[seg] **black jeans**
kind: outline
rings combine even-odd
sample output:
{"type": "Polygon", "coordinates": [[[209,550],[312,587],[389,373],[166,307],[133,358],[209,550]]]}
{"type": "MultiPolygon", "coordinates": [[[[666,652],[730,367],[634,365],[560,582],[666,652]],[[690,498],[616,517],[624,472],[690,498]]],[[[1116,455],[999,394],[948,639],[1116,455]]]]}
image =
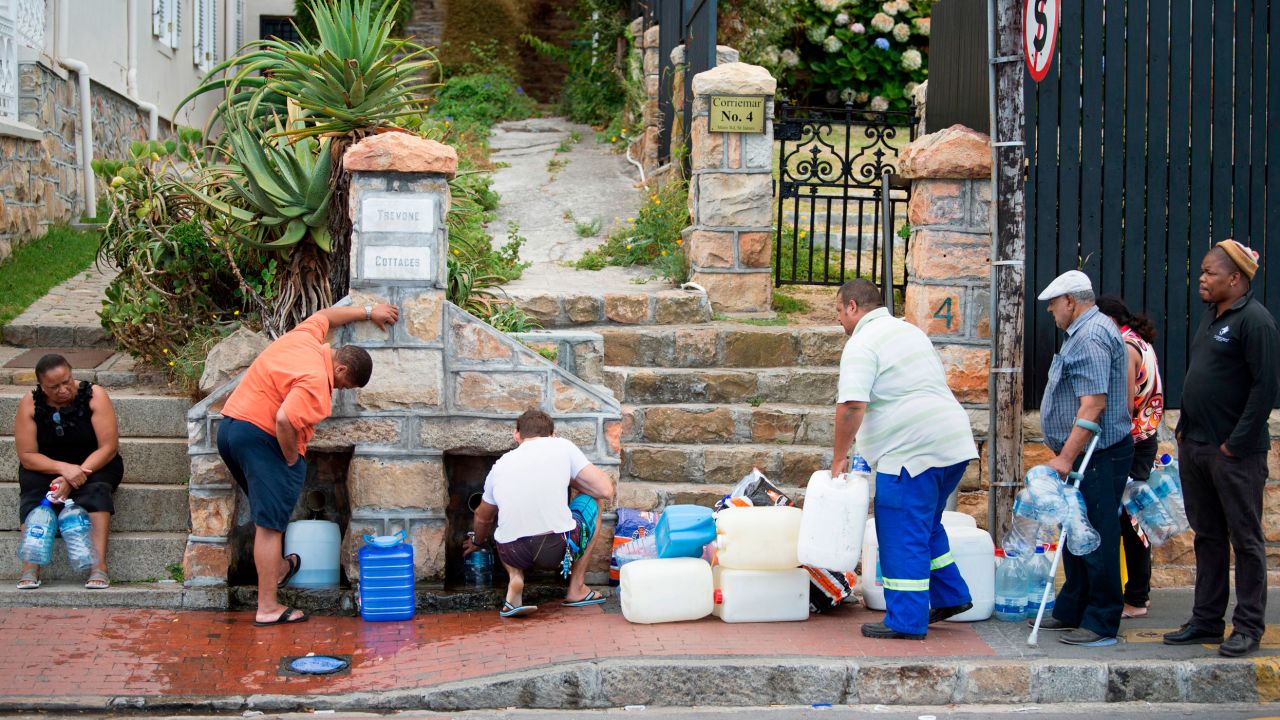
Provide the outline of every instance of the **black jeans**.
{"type": "MultiPolygon", "coordinates": [[[[1124,589],[1124,603],[1136,607],[1144,607],[1149,600],[1151,567],[1150,549],[1138,535],[1127,513],[1120,517],[1121,537],[1124,549],[1127,579],[1124,589]]],[[[1154,434],[1143,441],[1134,442],[1134,454],[1129,473],[1131,479],[1144,481],[1149,479],[1152,467],[1158,447],[1158,438],[1154,434]]]]}
{"type": "Polygon", "coordinates": [[[1119,564],[1120,520],[1118,514],[1121,497],[1133,457],[1133,442],[1129,436],[1112,446],[1095,451],[1080,483],[1080,490],[1084,498],[1088,519],[1100,537],[1101,545],[1087,556],[1077,556],[1065,548],[1061,548],[1066,581],[1056,598],[1053,617],[1070,626],[1088,629],[1104,637],[1116,637],[1123,609],[1123,601],[1119,564]]]}
{"type": "Polygon", "coordinates": [[[1225,630],[1224,617],[1229,598],[1229,550],[1235,549],[1236,606],[1232,619],[1234,630],[1259,640],[1265,629],[1264,615],[1267,597],[1267,574],[1264,536],[1262,526],[1263,490],[1267,475],[1266,453],[1233,458],[1223,455],[1217,446],[1185,440],[1179,443],[1182,484],[1189,523],[1195,534],[1196,578],[1194,607],[1191,623],[1204,632],[1219,633],[1225,630]]]}

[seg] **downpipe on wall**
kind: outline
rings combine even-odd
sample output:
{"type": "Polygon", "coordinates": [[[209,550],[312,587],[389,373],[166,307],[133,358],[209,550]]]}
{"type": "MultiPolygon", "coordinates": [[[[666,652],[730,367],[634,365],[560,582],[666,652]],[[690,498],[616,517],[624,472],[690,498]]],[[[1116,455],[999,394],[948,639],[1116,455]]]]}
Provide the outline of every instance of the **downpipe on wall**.
{"type": "Polygon", "coordinates": [[[77,74],[80,112],[80,131],[81,135],[80,152],[82,183],[85,203],[84,216],[91,218],[96,216],[96,186],[92,167],[93,153],[93,126],[90,78],[89,69],[86,63],[72,58],[61,58],[57,61],[62,67],[77,74]]]}

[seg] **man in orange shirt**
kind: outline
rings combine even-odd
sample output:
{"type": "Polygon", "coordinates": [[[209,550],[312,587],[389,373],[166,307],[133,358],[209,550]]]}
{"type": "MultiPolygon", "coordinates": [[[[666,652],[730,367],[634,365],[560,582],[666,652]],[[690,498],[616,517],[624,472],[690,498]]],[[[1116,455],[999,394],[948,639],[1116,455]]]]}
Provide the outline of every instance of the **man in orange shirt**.
{"type": "Polygon", "coordinates": [[[371,321],[384,331],[398,320],[398,308],[385,304],[360,307],[334,307],[319,311],[274,342],[256,358],[224,406],[217,438],[219,453],[239,486],[247,495],[255,528],[254,559],[258,577],[258,601],[255,625],[262,626],[300,622],[309,618],[305,613],[279,604],[276,591],[300,569],[301,558],[295,554],[282,558],[283,535],[306,478],[305,451],[317,424],[332,413],[332,390],[365,387],[372,372],[372,359],[364,349],[350,345],[334,348],[323,342],[330,328],[361,320],[371,321]]]}

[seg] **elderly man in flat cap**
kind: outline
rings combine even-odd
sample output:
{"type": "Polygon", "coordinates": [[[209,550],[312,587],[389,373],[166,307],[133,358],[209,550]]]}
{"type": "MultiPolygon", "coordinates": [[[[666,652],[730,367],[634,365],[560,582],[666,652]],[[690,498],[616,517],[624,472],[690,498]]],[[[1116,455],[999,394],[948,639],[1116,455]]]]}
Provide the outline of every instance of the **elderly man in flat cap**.
{"type": "Polygon", "coordinates": [[[1251,282],[1258,268],[1258,253],[1238,242],[1228,239],[1214,246],[1202,260],[1199,287],[1200,298],[1209,305],[1193,338],[1183,391],[1182,410],[1176,431],[1188,520],[1195,533],[1196,583],[1192,617],[1180,630],[1164,635],[1165,644],[1220,644],[1219,654],[1233,658],[1256,651],[1265,629],[1264,614],[1267,596],[1267,568],[1262,523],[1263,489],[1267,476],[1268,418],[1277,396],[1277,348],[1280,341],[1274,316],[1251,295],[1251,282]],[[1235,549],[1236,605],[1231,636],[1224,642],[1224,613],[1229,599],[1229,549],[1235,549]]]}
{"type": "Polygon", "coordinates": [[[1059,639],[1066,644],[1094,647],[1114,644],[1124,606],[1119,563],[1120,529],[1118,511],[1134,450],[1130,433],[1128,359],[1125,343],[1115,324],[1096,307],[1091,280],[1081,271],[1068,271],[1057,278],[1037,297],[1047,303],[1056,325],[1066,333],[1066,340],[1054,357],[1041,404],[1041,422],[1046,445],[1056,454],[1048,464],[1064,479],[1079,464],[1092,433],[1088,426],[1099,427],[1097,447],[1079,485],[1090,521],[1102,540],[1098,549],[1086,556],[1078,556],[1061,547],[1066,581],[1056,598],[1053,616],[1042,621],[1043,629],[1067,631],[1059,639]]]}

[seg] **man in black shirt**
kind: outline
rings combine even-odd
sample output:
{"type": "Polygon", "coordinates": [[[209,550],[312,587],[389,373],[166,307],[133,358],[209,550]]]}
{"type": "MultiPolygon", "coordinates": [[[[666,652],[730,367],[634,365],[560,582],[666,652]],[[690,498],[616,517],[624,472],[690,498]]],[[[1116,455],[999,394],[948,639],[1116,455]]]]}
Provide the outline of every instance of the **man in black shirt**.
{"type": "Polygon", "coordinates": [[[1166,645],[1220,643],[1219,654],[1234,657],[1255,651],[1263,634],[1267,586],[1267,570],[1261,517],[1269,447],[1268,418],[1277,396],[1277,356],[1280,338],[1274,318],[1250,293],[1250,284],[1258,266],[1256,252],[1231,239],[1214,246],[1202,261],[1199,290],[1201,298],[1209,305],[1194,336],[1183,390],[1182,413],[1176,430],[1188,520],[1195,533],[1196,579],[1193,616],[1180,630],[1164,635],[1166,645]],[[1229,548],[1235,551],[1237,600],[1231,637],[1223,643],[1224,617],[1229,597],[1229,548]]]}

